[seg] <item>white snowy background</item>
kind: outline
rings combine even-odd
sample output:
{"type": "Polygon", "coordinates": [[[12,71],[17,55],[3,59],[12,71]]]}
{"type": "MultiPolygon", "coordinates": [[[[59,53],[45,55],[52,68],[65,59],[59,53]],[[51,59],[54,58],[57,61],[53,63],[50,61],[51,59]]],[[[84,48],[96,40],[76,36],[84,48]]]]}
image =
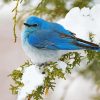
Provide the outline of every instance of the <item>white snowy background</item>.
{"type": "MultiPolygon", "coordinates": [[[[24,55],[24,53],[21,47],[20,36],[20,32],[18,29],[18,40],[16,44],[14,42],[13,44],[12,33],[12,20],[11,11],[14,4],[8,4],[10,5],[5,5],[4,7],[0,9],[0,50],[0,88],[2,92],[0,92],[0,98],[3,100],[16,100],[16,97],[9,93],[9,85],[11,82],[11,80],[6,76],[14,69],[15,69],[14,67],[20,66],[23,62],[24,64],[25,59],[29,59],[24,55]]],[[[77,7],[72,9],[65,17],[59,21],[60,23],[60,24],[64,25],[64,27],[70,30],[75,33],[76,33],[77,36],[86,40],[90,40],[88,38],[88,33],[92,31],[95,37],[95,43],[98,43],[99,45],[100,37],[100,15],[100,5],[95,5],[92,9],[86,8],[81,9],[81,10],[78,8],[77,7]]],[[[52,90],[46,98],[45,96],[45,100],[91,100],[91,96],[92,96],[96,94],[96,87],[92,79],[86,79],[83,77],[78,75],[77,70],[73,70],[72,74],[68,76],[67,80],[56,80],[57,84],[55,89],[53,93],[52,90]]],[[[86,65],[86,62],[84,60],[81,65],[82,65],[81,69],[82,68],[86,65]]],[[[100,1],[98,0],[94,0],[95,3],[98,4],[100,1]]],[[[42,84],[42,79],[40,84],[39,82],[39,85],[42,84]]],[[[41,74],[40,76],[42,77],[41,74]]]]}

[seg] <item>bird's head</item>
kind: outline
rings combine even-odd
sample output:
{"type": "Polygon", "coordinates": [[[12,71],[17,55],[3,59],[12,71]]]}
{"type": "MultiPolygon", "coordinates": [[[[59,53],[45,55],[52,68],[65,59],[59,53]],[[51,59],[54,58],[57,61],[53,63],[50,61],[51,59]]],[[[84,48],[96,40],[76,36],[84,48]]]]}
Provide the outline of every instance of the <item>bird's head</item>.
{"type": "Polygon", "coordinates": [[[24,23],[25,27],[26,30],[29,31],[34,31],[39,29],[40,27],[41,29],[42,23],[45,21],[43,19],[33,16],[31,16],[27,18],[24,23]]]}

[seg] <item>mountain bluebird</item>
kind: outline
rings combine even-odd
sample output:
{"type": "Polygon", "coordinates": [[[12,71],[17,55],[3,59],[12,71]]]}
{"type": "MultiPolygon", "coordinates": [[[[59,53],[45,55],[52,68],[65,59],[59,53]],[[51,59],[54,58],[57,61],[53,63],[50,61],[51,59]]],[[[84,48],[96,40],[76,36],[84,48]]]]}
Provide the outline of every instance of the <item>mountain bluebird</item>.
{"type": "Polygon", "coordinates": [[[34,64],[42,64],[51,61],[57,61],[60,56],[59,51],[70,50],[68,51],[75,50],[89,49],[92,50],[100,50],[100,47],[97,45],[93,43],[83,40],[79,38],[75,37],[75,34],[66,29],[64,29],[64,27],[59,24],[51,22],[48,22],[40,18],[33,16],[29,16],[24,23],[25,27],[21,35],[22,42],[22,46],[25,52],[31,59],[34,64]]]}

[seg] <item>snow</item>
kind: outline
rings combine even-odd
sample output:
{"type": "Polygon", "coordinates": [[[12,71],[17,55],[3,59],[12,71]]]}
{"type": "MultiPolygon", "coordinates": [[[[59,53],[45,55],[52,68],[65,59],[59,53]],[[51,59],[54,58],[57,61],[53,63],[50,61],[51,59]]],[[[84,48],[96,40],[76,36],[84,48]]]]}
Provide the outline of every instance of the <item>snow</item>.
{"type": "Polygon", "coordinates": [[[61,69],[65,72],[67,65],[65,62],[61,61],[57,61],[57,68],[61,69]]]}
{"type": "Polygon", "coordinates": [[[93,0],[93,3],[96,4],[100,4],[100,0],[93,0]]]}
{"type": "Polygon", "coordinates": [[[100,22],[99,24],[100,20],[100,4],[99,4],[95,6],[90,9],[85,7],[81,9],[79,7],[75,7],[69,11],[67,15],[65,16],[66,17],[58,21],[59,24],[63,25],[65,29],[69,30],[74,33],[76,34],[76,36],[80,38],[85,40],[90,41],[89,37],[89,33],[95,34],[92,36],[94,36],[94,40],[93,38],[94,43],[99,44],[100,42],[100,22]]]}
{"type": "Polygon", "coordinates": [[[54,91],[50,91],[49,96],[46,100],[64,100],[62,98],[64,93],[68,87],[71,83],[71,80],[57,79],[56,82],[56,88],[55,86],[54,91]]]}
{"type": "Polygon", "coordinates": [[[97,91],[96,90],[96,86],[93,81],[92,79],[87,79],[81,76],[78,77],[70,84],[68,89],[67,90],[64,100],[91,100],[92,97],[96,95],[97,91]]]}
{"type": "Polygon", "coordinates": [[[32,3],[30,3],[34,5],[33,6],[35,9],[37,6],[42,0],[32,0],[32,3]]]}
{"type": "Polygon", "coordinates": [[[21,82],[25,85],[23,87],[19,89],[18,94],[18,99],[16,100],[24,100],[27,96],[27,95],[32,93],[33,90],[36,90],[37,87],[43,85],[44,75],[39,72],[39,70],[36,65],[31,65],[33,66],[30,66],[26,68],[25,69],[23,73],[22,79],[21,82]]]}
{"type": "Polygon", "coordinates": [[[60,99],[67,100],[91,100],[91,98],[97,94],[97,87],[91,78],[85,78],[82,76],[76,75],[78,74],[73,72],[71,75],[67,76],[67,79],[65,80],[61,79],[57,79],[56,82],[56,86],[53,92],[50,92],[49,97],[45,100],[62,100],[60,99]]]}
{"type": "Polygon", "coordinates": [[[52,10],[56,9],[55,8],[55,5],[52,3],[50,3],[46,5],[47,9],[52,10]]]}

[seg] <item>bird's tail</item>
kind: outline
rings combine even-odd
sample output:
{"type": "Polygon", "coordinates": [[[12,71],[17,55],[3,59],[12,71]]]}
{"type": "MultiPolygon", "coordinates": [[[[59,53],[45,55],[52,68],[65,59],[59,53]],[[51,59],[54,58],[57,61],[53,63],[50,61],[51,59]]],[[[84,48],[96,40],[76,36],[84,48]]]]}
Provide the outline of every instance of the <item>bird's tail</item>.
{"type": "Polygon", "coordinates": [[[76,38],[77,43],[76,41],[75,44],[76,45],[85,49],[94,50],[95,50],[99,52],[100,52],[100,46],[94,43],[89,42],[81,39],[80,38],[76,38]]]}

